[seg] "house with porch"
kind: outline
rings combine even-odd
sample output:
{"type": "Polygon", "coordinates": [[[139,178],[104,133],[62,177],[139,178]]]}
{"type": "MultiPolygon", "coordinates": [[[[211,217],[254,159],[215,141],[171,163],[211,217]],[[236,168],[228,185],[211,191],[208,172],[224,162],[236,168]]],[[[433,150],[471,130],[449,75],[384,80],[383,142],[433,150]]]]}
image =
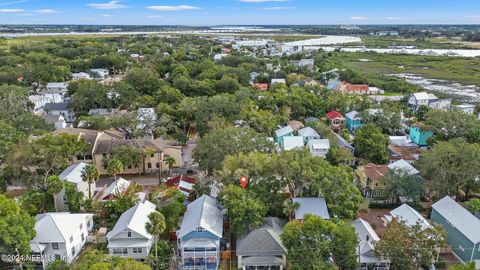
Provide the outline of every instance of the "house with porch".
{"type": "Polygon", "coordinates": [[[304,141],[305,145],[310,140],[321,139],[321,138],[317,131],[310,127],[305,127],[298,130],[298,135],[302,137],[304,141]]]}
{"type": "Polygon", "coordinates": [[[150,249],[154,243],[154,237],[148,233],[144,225],[150,221],[148,217],[151,213],[156,211],[156,205],[148,201],[138,203],[123,213],[121,215],[112,230],[108,232],[107,236],[108,243],[107,247],[110,255],[115,256],[132,258],[138,260],[145,260],[150,253],[150,249]]]}
{"type": "Polygon", "coordinates": [[[236,246],[236,250],[238,269],[247,270],[260,270],[264,269],[275,270],[283,270],[286,266],[286,258],[287,250],[283,245],[280,238],[285,222],[275,217],[265,217],[261,227],[252,230],[237,239],[236,246]]]}
{"type": "Polygon", "coordinates": [[[221,243],[223,235],[223,213],[216,199],[207,195],[206,194],[189,204],[183,218],[180,228],[177,232],[177,245],[180,258],[180,265],[179,269],[218,269],[220,259],[221,243]]]}
{"type": "Polygon", "coordinates": [[[83,213],[54,212],[50,213],[38,214],[36,217],[35,228],[36,236],[30,241],[30,245],[33,255],[42,255],[41,267],[42,269],[46,269],[49,264],[56,260],[62,260],[68,263],[72,263],[77,259],[88,239],[89,233],[93,228],[93,214],[83,213]]]}
{"type": "Polygon", "coordinates": [[[327,139],[316,139],[312,140],[309,140],[307,144],[308,147],[312,156],[325,158],[327,154],[330,149],[330,141],[327,139]]]}
{"type": "Polygon", "coordinates": [[[335,133],[339,133],[342,129],[346,127],[345,118],[343,115],[338,112],[334,110],[327,113],[327,117],[330,123],[330,126],[333,132],[334,131],[335,133]]]}
{"type": "Polygon", "coordinates": [[[359,112],[355,111],[351,111],[345,115],[346,123],[346,127],[350,132],[351,133],[355,133],[355,131],[361,127],[362,127],[363,123],[363,119],[360,116],[359,112]]]}
{"type": "Polygon", "coordinates": [[[360,166],[356,169],[355,174],[358,186],[363,196],[369,199],[384,198],[386,195],[385,188],[386,190],[386,182],[384,181],[384,177],[389,171],[388,165],[369,163],[362,166],[360,166]]]}
{"type": "Polygon", "coordinates": [[[476,262],[477,266],[480,265],[480,219],[475,216],[450,197],[446,196],[432,205],[431,221],[435,223],[442,225],[448,235],[446,241],[455,256],[464,263],[476,262]]]}
{"type": "Polygon", "coordinates": [[[421,106],[425,106],[434,109],[442,110],[446,110],[450,109],[451,105],[451,100],[450,98],[446,99],[440,99],[435,95],[430,93],[424,92],[420,92],[416,93],[412,93],[408,99],[408,107],[414,111],[415,113],[421,106]]]}
{"type": "Polygon", "coordinates": [[[412,125],[409,130],[409,137],[412,142],[419,146],[427,146],[428,144],[428,139],[433,136],[433,132],[428,130],[423,129],[419,126],[412,125]]]}
{"type": "Polygon", "coordinates": [[[363,219],[359,218],[359,219],[354,220],[351,224],[354,228],[358,238],[357,254],[359,255],[358,258],[359,270],[389,270],[390,264],[390,260],[378,257],[375,253],[375,245],[381,240],[377,234],[373,229],[370,224],[363,219]]]}

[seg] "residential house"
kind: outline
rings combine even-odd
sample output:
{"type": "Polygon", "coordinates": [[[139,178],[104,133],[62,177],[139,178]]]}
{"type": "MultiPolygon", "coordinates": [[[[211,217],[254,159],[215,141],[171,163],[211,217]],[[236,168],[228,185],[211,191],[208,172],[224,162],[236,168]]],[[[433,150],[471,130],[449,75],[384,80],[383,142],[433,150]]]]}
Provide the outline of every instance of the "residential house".
{"type": "MultiPolygon", "coordinates": [[[[346,140],[340,135],[336,133],[333,133],[334,137],[334,143],[337,147],[342,148],[348,151],[353,155],[355,151],[355,149],[351,143],[346,140]]],[[[352,165],[354,165],[353,163],[352,165]]]]}
{"type": "Polygon", "coordinates": [[[299,129],[304,128],[304,124],[302,122],[295,120],[289,120],[288,122],[287,120],[287,125],[291,127],[294,131],[298,131],[299,129]]]}
{"type": "Polygon", "coordinates": [[[342,129],[346,127],[345,119],[343,115],[336,111],[331,111],[327,113],[327,117],[330,122],[330,126],[333,132],[334,131],[335,133],[339,133],[342,129]]]}
{"type": "Polygon", "coordinates": [[[269,85],[266,83],[251,83],[250,86],[256,90],[259,91],[264,91],[268,90],[269,85]]]}
{"type": "Polygon", "coordinates": [[[294,136],[293,134],[294,130],[293,131],[292,127],[287,125],[287,126],[281,128],[276,130],[275,133],[275,140],[276,142],[281,144],[283,141],[283,140],[285,137],[294,136]]]}
{"type": "Polygon", "coordinates": [[[378,257],[375,253],[375,246],[380,240],[379,236],[378,236],[369,223],[364,220],[360,218],[355,220],[351,224],[354,228],[358,238],[357,254],[359,255],[358,258],[359,270],[389,270],[390,262],[389,260],[378,257]]]}
{"type": "Polygon", "coordinates": [[[48,97],[41,95],[32,95],[28,97],[29,100],[33,105],[32,113],[36,115],[43,113],[45,105],[48,103],[52,102],[51,101],[48,97]]]}
{"type": "Polygon", "coordinates": [[[324,219],[330,219],[330,218],[325,198],[309,197],[296,197],[291,199],[293,203],[298,203],[299,207],[295,210],[294,215],[290,218],[303,222],[305,215],[310,214],[318,216],[324,219]]]}
{"type": "Polygon", "coordinates": [[[104,68],[98,68],[96,69],[91,69],[90,71],[94,74],[93,77],[95,79],[104,80],[108,78],[109,74],[109,70],[104,68]]]}
{"type": "Polygon", "coordinates": [[[302,137],[304,141],[305,145],[310,140],[320,139],[321,138],[317,131],[310,127],[305,127],[303,128],[298,130],[298,135],[302,137]]]}
{"type": "Polygon", "coordinates": [[[218,269],[221,247],[221,242],[223,235],[223,213],[217,201],[208,195],[204,195],[188,205],[179,230],[177,232],[177,247],[179,251],[180,259],[180,269],[218,269]]]}
{"type": "Polygon", "coordinates": [[[398,174],[399,173],[409,176],[415,175],[419,175],[420,173],[421,172],[414,167],[408,162],[402,159],[399,160],[389,164],[388,167],[391,170],[398,174]]]}
{"type": "Polygon", "coordinates": [[[389,170],[388,165],[384,165],[369,163],[362,166],[360,166],[356,169],[355,174],[357,181],[357,183],[363,195],[364,196],[369,199],[384,198],[386,195],[385,191],[386,187],[386,183],[383,178],[387,174],[389,170]]]}
{"type": "Polygon", "coordinates": [[[286,86],[286,80],[284,79],[272,79],[271,81],[271,85],[278,84],[285,84],[286,86]]]}
{"type": "Polygon", "coordinates": [[[419,93],[415,93],[411,94],[408,100],[408,105],[415,113],[420,106],[425,106],[433,109],[446,110],[450,109],[451,101],[451,99],[440,99],[433,94],[428,93],[424,92],[417,92],[419,93]]]}
{"type": "Polygon", "coordinates": [[[56,94],[60,94],[63,96],[67,93],[69,84],[66,82],[50,82],[52,83],[47,83],[47,85],[44,91],[45,93],[56,94]]]}
{"type": "Polygon", "coordinates": [[[345,94],[362,95],[366,95],[370,94],[369,87],[367,84],[352,84],[344,82],[343,81],[338,90],[338,91],[345,94]]]}
{"type": "Polygon", "coordinates": [[[78,73],[72,73],[72,80],[89,80],[91,79],[90,74],[84,72],[80,72],[78,73]]]}
{"type": "Polygon", "coordinates": [[[88,113],[88,115],[93,116],[112,116],[120,112],[120,110],[119,109],[103,108],[98,108],[94,109],[90,109],[88,113]]]}
{"type": "Polygon", "coordinates": [[[289,137],[284,137],[282,142],[281,144],[283,151],[288,151],[296,149],[300,149],[304,147],[304,145],[303,138],[300,136],[287,136],[289,137]]]}
{"type": "Polygon", "coordinates": [[[229,54],[221,53],[219,54],[215,54],[213,59],[214,59],[215,62],[221,61],[224,58],[229,56],[229,54]]]}
{"type": "Polygon", "coordinates": [[[107,189],[100,193],[103,193],[98,197],[100,201],[107,201],[112,199],[117,196],[119,196],[123,194],[127,191],[131,184],[131,181],[126,180],[123,178],[119,177],[119,178],[109,185],[107,189]]]}
{"type": "MultiPolygon", "coordinates": [[[[59,176],[59,178],[67,183],[73,184],[74,187],[77,192],[81,192],[85,198],[89,198],[89,191],[93,197],[96,186],[95,182],[89,185],[87,182],[83,181],[82,174],[83,171],[88,164],[82,162],[75,164],[71,165],[64,170],[59,176]]],[[[68,206],[65,188],[57,194],[55,194],[54,198],[56,206],[59,211],[64,211],[68,210],[68,206]]]]}
{"type": "Polygon", "coordinates": [[[402,223],[407,226],[411,226],[420,225],[423,230],[428,228],[432,228],[432,226],[425,217],[424,217],[417,211],[405,203],[400,206],[392,210],[391,210],[389,214],[384,216],[387,223],[390,223],[394,218],[398,223],[402,223]]]}
{"type": "Polygon", "coordinates": [[[414,162],[419,160],[420,156],[426,151],[411,141],[408,136],[390,136],[389,139],[389,147],[388,145],[390,163],[397,161],[402,159],[410,163],[414,162]]]}
{"type": "Polygon", "coordinates": [[[186,196],[188,197],[193,189],[193,187],[197,181],[195,178],[190,177],[186,175],[181,174],[181,175],[168,179],[165,183],[166,186],[171,187],[177,189],[181,192],[186,196]]]}
{"type": "Polygon", "coordinates": [[[464,263],[476,262],[478,266],[480,263],[480,219],[472,214],[450,197],[446,196],[432,205],[431,221],[435,223],[442,225],[447,234],[446,242],[451,249],[454,255],[464,263]]]}
{"type": "Polygon", "coordinates": [[[44,110],[47,115],[54,116],[60,116],[60,115],[64,118],[67,123],[71,123],[75,121],[75,115],[69,108],[69,102],[67,101],[62,102],[64,103],[49,103],[45,104],[44,110]]]}
{"type": "Polygon", "coordinates": [[[463,112],[467,114],[469,114],[473,115],[475,111],[475,105],[471,104],[461,104],[459,105],[454,105],[451,107],[455,110],[463,112]]]}
{"type": "Polygon", "coordinates": [[[47,123],[53,124],[56,130],[66,128],[67,124],[63,116],[64,115],[51,115],[43,114],[39,116],[44,119],[47,123]]]}
{"type": "Polygon", "coordinates": [[[330,143],[328,139],[314,139],[308,141],[307,145],[309,149],[311,154],[316,157],[320,157],[325,158],[330,148],[330,143]]]}
{"type": "Polygon", "coordinates": [[[410,128],[409,133],[409,137],[413,142],[419,146],[427,146],[428,144],[428,139],[432,137],[433,136],[433,132],[428,130],[422,130],[422,128],[421,127],[412,125],[410,128]]]}
{"type": "Polygon", "coordinates": [[[359,112],[355,111],[351,111],[345,115],[346,123],[346,127],[351,133],[355,133],[356,130],[363,126],[363,120],[360,116],[359,112]]]}
{"type": "Polygon", "coordinates": [[[38,214],[35,218],[36,219],[35,228],[36,236],[30,241],[30,245],[33,255],[42,255],[42,268],[46,269],[48,264],[56,260],[63,260],[68,263],[72,263],[76,260],[82,249],[87,242],[89,234],[93,227],[93,214],[76,214],[64,212],[55,212],[53,213],[38,214]]]}
{"type": "Polygon", "coordinates": [[[146,231],[145,225],[150,221],[148,217],[151,213],[156,211],[156,205],[148,201],[138,203],[123,213],[122,214],[111,231],[109,231],[107,235],[109,254],[113,256],[127,257],[139,260],[144,260],[147,258],[154,243],[154,237],[146,231]]]}
{"type": "Polygon", "coordinates": [[[275,269],[282,270],[286,267],[286,258],[287,250],[283,245],[280,236],[282,233],[285,222],[275,217],[265,217],[262,226],[252,230],[237,239],[236,246],[237,263],[238,269],[247,270],[275,269]]]}

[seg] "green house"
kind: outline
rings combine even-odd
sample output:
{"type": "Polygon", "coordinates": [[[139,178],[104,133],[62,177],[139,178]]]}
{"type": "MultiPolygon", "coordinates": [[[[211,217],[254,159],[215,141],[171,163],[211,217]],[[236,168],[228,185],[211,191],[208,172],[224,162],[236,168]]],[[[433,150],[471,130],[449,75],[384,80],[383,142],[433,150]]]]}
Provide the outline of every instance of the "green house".
{"type": "Polygon", "coordinates": [[[447,242],[456,257],[465,263],[476,262],[480,262],[480,220],[451,198],[447,196],[433,204],[432,207],[431,220],[437,224],[442,224],[447,234],[447,242]]]}

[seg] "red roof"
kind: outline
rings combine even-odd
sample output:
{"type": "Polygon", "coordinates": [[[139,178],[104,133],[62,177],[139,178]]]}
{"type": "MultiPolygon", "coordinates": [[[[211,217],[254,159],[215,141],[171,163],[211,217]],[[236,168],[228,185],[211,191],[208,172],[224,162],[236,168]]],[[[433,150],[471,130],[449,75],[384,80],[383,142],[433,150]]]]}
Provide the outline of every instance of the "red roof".
{"type": "Polygon", "coordinates": [[[367,91],[369,90],[369,86],[365,84],[355,84],[345,83],[345,89],[350,92],[359,91],[367,91]]]}
{"type": "Polygon", "coordinates": [[[387,165],[378,165],[373,163],[369,163],[365,165],[364,166],[364,171],[366,176],[374,181],[382,177],[388,173],[389,169],[387,165]]]}
{"type": "Polygon", "coordinates": [[[166,185],[170,187],[178,188],[179,184],[181,181],[186,182],[191,184],[195,184],[197,180],[191,177],[184,175],[180,175],[169,179],[165,184],[166,185]]]}
{"type": "Polygon", "coordinates": [[[327,117],[331,120],[339,118],[344,118],[343,115],[338,112],[334,110],[332,111],[331,111],[327,113],[327,117]]]}
{"type": "Polygon", "coordinates": [[[252,83],[251,86],[257,90],[261,90],[263,91],[268,89],[269,85],[266,83],[252,83]]]}

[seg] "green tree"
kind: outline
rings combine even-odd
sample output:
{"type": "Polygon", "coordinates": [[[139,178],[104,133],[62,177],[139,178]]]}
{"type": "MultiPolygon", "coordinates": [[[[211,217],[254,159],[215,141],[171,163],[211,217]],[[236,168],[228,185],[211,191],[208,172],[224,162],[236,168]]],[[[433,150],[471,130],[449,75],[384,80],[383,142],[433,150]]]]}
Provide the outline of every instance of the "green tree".
{"type": "Polygon", "coordinates": [[[171,168],[175,165],[176,161],[175,158],[174,158],[170,156],[166,158],[165,161],[167,163],[168,167],[168,173],[170,176],[171,170],[171,168]]]}
{"type": "Polygon", "coordinates": [[[417,175],[412,175],[407,172],[398,170],[396,171],[389,171],[384,177],[384,181],[386,184],[386,191],[391,194],[393,199],[395,199],[398,204],[400,202],[400,198],[404,198],[414,203],[419,203],[424,187],[423,179],[417,175]]]}
{"type": "Polygon", "coordinates": [[[366,124],[356,131],[355,137],[353,142],[355,147],[355,154],[359,157],[378,164],[383,164],[387,163],[389,157],[387,148],[388,144],[388,140],[384,134],[375,126],[371,124],[366,124]]]}
{"type": "Polygon", "coordinates": [[[289,219],[293,216],[295,212],[300,206],[301,205],[297,202],[293,202],[292,200],[287,200],[285,203],[284,207],[283,212],[289,219]]]}
{"type": "Polygon", "coordinates": [[[474,198],[476,199],[471,199],[465,203],[466,208],[472,213],[475,214],[480,213],[480,199],[478,198],[474,198]]]}
{"type": "Polygon", "coordinates": [[[3,254],[30,254],[30,240],[34,238],[36,233],[34,229],[35,223],[35,218],[31,217],[28,213],[21,209],[19,205],[13,200],[7,198],[3,195],[0,194],[0,216],[2,217],[0,223],[0,251],[3,254]]]}
{"type": "Polygon", "coordinates": [[[123,172],[124,169],[123,164],[120,160],[113,158],[107,160],[107,173],[110,175],[114,176],[115,181],[116,179],[116,175],[123,172]]]}
{"type": "Polygon", "coordinates": [[[438,253],[437,249],[442,248],[445,244],[445,233],[440,227],[424,228],[419,224],[413,226],[409,226],[403,223],[397,223],[394,219],[388,226],[383,238],[376,244],[375,252],[378,256],[391,259],[391,270],[403,270],[418,269],[421,267],[427,267],[433,264],[438,253]]]}
{"type": "Polygon", "coordinates": [[[157,245],[159,233],[160,234],[164,232],[166,228],[165,219],[163,215],[159,212],[155,211],[148,215],[149,221],[145,224],[145,228],[149,234],[153,235],[155,240],[155,258],[158,259],[158,249],[157,245]]]}
{"type": "Polygon", "coordinates": [[[307,214],[304,218],[304,222],[290,221],[284,228],[281,238],[283,244],[287,249],[287,259],[291,264],[291,269],[316,269],[320,270],[331,269],[338,269],[352,270],[357,269],[357,258],[356,251],[358,240],[354,228],[340,221],[336,222],[325,220],[317,216],[307,214]],[[334,263],[329,262],[331,257],[334,263]]]}
{"type": "Polygon", "coordinates": [[[144,155],[143,150],[129,145],[119,145],[113,149],[113,158],[118,160],[122,163],[124,167],[131,167],[136,168],[140,171],[138,172],[141,173],[141,163],[142,165],[144,155]]]}
{"type": "Polygon", "coordinates": [[[429,110],[425,116],[426,121],[425,122],[426,127],[434,133],[437,139],[442,140],[450,140],[456,138],[463,138],[472,143],[476,143],[480,142],[480,123],[474,115],[466,114],[460,111],[455,111],[429,110]]]}
{"type": "Polygon", "coordinates": [[[47,187],[47,192],[52,195],[53,201],[55,206],[55,210],[58,211],[57,204],[55,197],[55,195],[61,192],[64,188],[64,183],[58,176],[54,175],[47,177],[46,185],[47,187]]]}
{"type": "Polygon", "coordinates": [[[85,203],[84,194],[81,192],[77,191],[75,186],[73,183],[67,182],[65,184],[65,196],[67,200],[68,205],[68,209],[70,212],[77,213],[81,212],[85,203]]]}
{"type": "Polygon", "coordinates": [[[182,192],[177,189],[172,188],[164,186],[160,186],[150,194],[150,200],[156,204],[159,210],[165,217],[166,229],[170,230],[178,227],[180,220],[185,209],[184,203],[186,198],[182,192]]]}
{"type": "Polygon", "coordinates": [[[138,262],[131,258],[123,258],[116,256],[111,256],[97,249],[94,249],[89,251],[82,255],[80,259],[69,269],[74,270],[151,270],[152,268],[145,264],[138,262]]]}
{"type": "Polygon", "coordinates": [[[454,265],[448,268],[451,270],[475,270],[476,268],[475,263],[473,262],[465,265],[461,264],[454,265]]]}
{"type": "Polygon", "coordinates": [[[100,175],[100,174],[95,165],[89,164],[85,166],[81,174],[82,180],[88,184],[89,195],[89,199],[91,199],[91,194],[92,196],[91,189],[91,185],[93,184],[99,179],[100,175]]]}
{"type": "Polygon", "coordinates": [[[231,222],[232,230],[236,235],[240,235],[246,232],[250,229],[255,228],[261,225],[267,209],[263,202],[250,196],[247,191],[238,186],[230,185],[221,190],[219,197],[219,200],[226,209],[231,222]]]}
{"type": "Polygon", "coordinates": [[[428,186],[433,193],[434,197],[439,198],[443,197],[447,195],[454,196],[458,195],[462,188],[467,199],[471,190],[475,188],[480,184],[477,180],[478,175],[480,175],[480,145],[476,144],[471,144],[462,139],[454,139],[450,141],[441,141],[437,143],[428,151],[423,154],[417,164],[418,168],[422,172],[422,176],[428,181],[428,186]]]}
{"type": "Polygon", "coordinates": [[[338,147],[339,146],[333,145],[332,145],[327,153],[326,158],[325,158],[331,165],[336,166],[343,164],[346,162],[349,164],[353,161],[354,158],[351,152],[346,149],[338,147]]]}

